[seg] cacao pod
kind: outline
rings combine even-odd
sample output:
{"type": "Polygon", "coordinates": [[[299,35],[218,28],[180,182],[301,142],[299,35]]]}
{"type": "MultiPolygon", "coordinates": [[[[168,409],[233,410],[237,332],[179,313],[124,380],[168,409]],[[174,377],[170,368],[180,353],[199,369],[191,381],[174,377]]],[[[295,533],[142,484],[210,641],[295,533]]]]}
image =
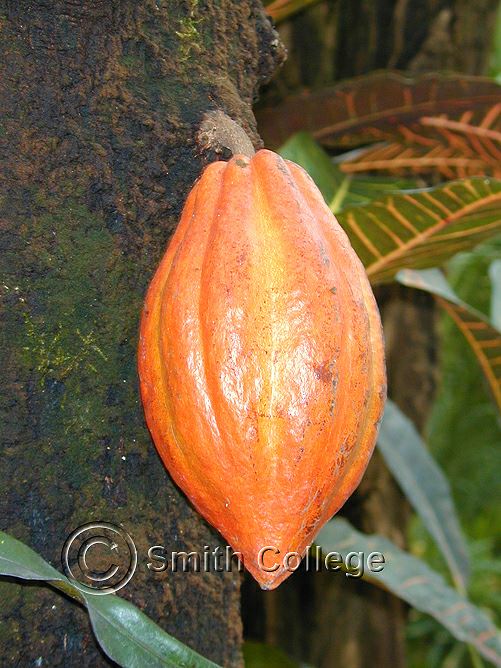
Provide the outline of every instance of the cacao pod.
{"type": "Polygon", "coordinates": [[[281,559],[290,551],[302,555],[324,523],[342,506],[359,482],[373,449],[385,398],[385,375],[382,330],[378,311],[364,268],[311,178],[300,167],[268,150],[260,150],[251,158],[240,156],[210,164],[189,194],[179,224],[149,288],[142,317],[139,350],[140,387],[147,423],[158,451],[169,472],[200,513],[219,530],[263,588],[273,589],[291,573],[281,559]]]}

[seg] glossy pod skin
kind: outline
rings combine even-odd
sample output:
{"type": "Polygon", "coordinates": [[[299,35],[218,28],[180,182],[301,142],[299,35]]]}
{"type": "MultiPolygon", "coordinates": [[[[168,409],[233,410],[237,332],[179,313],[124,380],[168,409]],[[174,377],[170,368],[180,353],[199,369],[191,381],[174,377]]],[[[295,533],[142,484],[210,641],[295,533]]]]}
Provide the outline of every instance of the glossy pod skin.
{"type": "Polygon", "coordinates": [[[288,552],[303,554],[325,522],[342,506],[358,484],[371,456],[383,410],[386,387],[382,331],[378,310],[364,269],[312,180],[302,168],[268,150],[260,150],[251,158],[241,156],[208,165],[188,196],[179,225],[148,290],[141,326],[139,350],[140,387],[147,423],[159,453],[171,475],[197,509],[242,556],[245,566],[264,589],[273,589],[292,573],[282,561],[288,552]]]}

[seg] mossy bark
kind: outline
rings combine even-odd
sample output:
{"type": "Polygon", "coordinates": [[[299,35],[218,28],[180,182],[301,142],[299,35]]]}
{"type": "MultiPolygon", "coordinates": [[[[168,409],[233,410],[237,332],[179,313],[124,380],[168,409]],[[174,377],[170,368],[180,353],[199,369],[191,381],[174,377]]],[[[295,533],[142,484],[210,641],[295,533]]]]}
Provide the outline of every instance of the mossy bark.
{"type": "MultiPolygon", "coordinates": [[[[140,559],[137,574],[119,594],[131,600],[169,632],[209,658],[227,666],[241,665],[238,573],[166,573],[156,576],[146,568],[148,546],[161,543],[171,550],[197,550],[220,541],[174,486],[155,452],[143,420],[136,375],[136,350],[138,323],[145,290],[178,218],[185,196],[204,165],[216,156],[196,143],[201,118],[209,109],[221,109],[241,124],[255,143],[259,143],[251,107],[259,85],[269,79],[284,55],[277,39],[257,0],[182,0],[6,1],[0,1],[0,240],[3,305],[1,316],[1,417],[4,448],[0,475],[2,528],[28,544],[59,568],[63,541],[73,529],[88,521],[103,520],[124,525],[136,542],[140,559]]],[[[83,611],[47,589],[4,582],[2,586],[0,665],[98,666],[108,662],[97,648],[83,611]]]]}

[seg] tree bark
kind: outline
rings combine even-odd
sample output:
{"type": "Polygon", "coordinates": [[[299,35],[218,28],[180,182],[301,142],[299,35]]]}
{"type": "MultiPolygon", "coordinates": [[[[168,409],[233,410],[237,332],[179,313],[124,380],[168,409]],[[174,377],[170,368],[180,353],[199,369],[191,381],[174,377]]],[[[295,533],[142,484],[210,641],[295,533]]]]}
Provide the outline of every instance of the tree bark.
{"type": "MultiPolygon", "coordinates": [[[[144,423],[136,378],[136,350],[138,323],[145,289],[174,229],[187,192],[204,165],[217,156],[196,142],[200,122],[207,109],[221,109],[242,125],[256,145],[260,145],[251,108],[259,85],[268,80],[284,56],[276,35],[257,0],[183,0],[50,0],[0,1],[0,205],[2,284],[2,369],[0,405],[4,447],[0,484],[2,528],[34,548],[60,570],[61,550],[66,537],[83,522],[101,520],[123,525],[135,540],[140,558],[135,578],[119,593],[134,602],[163,628],[204,655],[225,666],[241,665],[238,573],[167,573],[155,575],[146,568],[148,546],[160,544],[171,550],[198,550],[222,542],[172,483],[155,452],[144,423]]],[[[4,632],[0,652],[0,665],[100,666],[109,663],[96,646],[83,611],[46,588],[2,582],[0,592],[4,632]]]]}

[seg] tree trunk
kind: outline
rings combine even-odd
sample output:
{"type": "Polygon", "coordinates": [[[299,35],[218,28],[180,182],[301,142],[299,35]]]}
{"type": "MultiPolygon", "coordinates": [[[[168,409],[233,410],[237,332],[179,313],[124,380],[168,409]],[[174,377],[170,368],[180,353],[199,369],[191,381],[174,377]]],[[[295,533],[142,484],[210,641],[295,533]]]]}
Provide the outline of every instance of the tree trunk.
{"type": "MultiPolygon", "coordinates": [[[[235,573],[153,573],[146,568],[148,546],[161,544],[172,550],[198,550],[221,541],[172,483],[155,452],[144,423],[136,378],[136,351],[138,324],[145,289],[175,226],[187,192],[204,165],[216,156],[195,141],[201,118],[208,109],[221,109],[241,124],[259,145],[251,106],[259,85],[270,78],[284,54],[257,0],[193,0],[51,0],[1,0],[0,5],[0,168],[1,178],[2,348],[1,409],[4,449],[0,483],[2,528],[33,547],[60,570],[62,545],[69,534],[85,522],[101,520],[123,525],[135,541],[139,556],[137,573],[119,594],[131,600],[169,632],[214,661],[229,666],[241,665],[241,625],[239,611],[239,576],[235,573]]],[[[0,653],[0,665],[100,666],[108,663],[95,644],[83,611],[48,589],[2,582],[0,592],[4,630],[0,653]]]]}

